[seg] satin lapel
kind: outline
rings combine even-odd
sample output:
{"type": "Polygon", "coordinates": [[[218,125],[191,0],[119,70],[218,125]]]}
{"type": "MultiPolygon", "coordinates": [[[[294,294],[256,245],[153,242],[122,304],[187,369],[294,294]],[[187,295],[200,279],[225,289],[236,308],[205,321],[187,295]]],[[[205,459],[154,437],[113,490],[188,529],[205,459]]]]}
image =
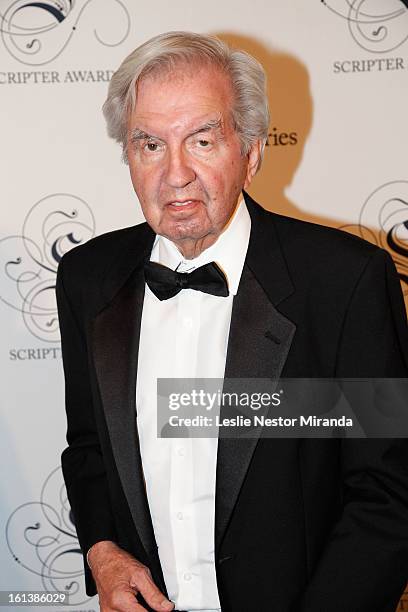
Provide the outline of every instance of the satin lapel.
{"type": "MultiPolygon", "coordinates": [[[[251,240],[238,292],[234,299],[227,354],[224,391],[229,378],[278,378],[282,372],[296,329],[295,324],[280,313],[274,305],[289,296],[294,289],[282,258],[282,254],[273,238],[274,230],[271,226],[271,233],[263,226],[260,236],[260,224],[257,219],[258,211],[245,196],[252,219],[251,240]],[[275,255],[269,261],[274,261],[275,267],[266,274],[264,266],[273,250],[275,255]]],[[[220,546],[262,430],[260,426],[251,438],[219,438],[217,460],[215,514],[215,550],[218,555],[220,546]]],[[[221,406],[221,419],[224,412],[221,406]]]]}
{"type": "Polygon", "coordinates": [[[139,536],[148,556],[157,568],[159,564],[156,544],[145,490],[137,429],[135,398],[139,337],[144,294],[144,284],[143,269],[140,265],[131,276],[109,305],[95,317],[93,329],[93,350],[95,367],[107,425],[111,441],[113,453],[124,492],[139,536]]]}

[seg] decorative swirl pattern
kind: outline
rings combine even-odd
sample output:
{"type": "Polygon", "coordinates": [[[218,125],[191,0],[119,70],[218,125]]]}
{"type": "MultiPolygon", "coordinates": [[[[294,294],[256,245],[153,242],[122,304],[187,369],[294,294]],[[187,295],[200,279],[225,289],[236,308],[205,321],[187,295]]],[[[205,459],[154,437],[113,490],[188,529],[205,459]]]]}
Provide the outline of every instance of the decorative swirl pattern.
{"type": "MultiPolygon", "coordinates": [[[[11,55],[17,60],[24,64],[34,66],[41,66],[47,64],[57,58],[64,50],[77,30],[84,10],[95,0],[47,0],[39,2],[32,2],[28,0],[15,0],[10,2],[8,8],[0,14],[0,33],[5,46],[11,55]]],[[[109,8],[108,4],[112,4],[109,28],[111,33],[113,26],[117,32],[112,41],[107,39],[95,28],[93,33],[98,42],[106,46],[118,46],[127,38],[130,28],[130,16],[124,4],[119,0],[104,0],[104,12],[95,11],[96,19],[100,20],[109,8]]]]}
{"type": "Polygon", "coordinates": [[[408,181],[393,181],[382,185],[372,192],[366,200],[361,210],[358,225],[348,225],[341,228],[356,234],[369,241],[389,251],[393,258],[402,284],[403,291],[408,303],[408,181]]]}
{"type": "Polygon", "coordinates": [[[6,525],[6,542],[13,559],[23,568],[41,578],[42,589],[48,592],[69,592],[69,602],[71,606],[80,605],[90,600],[84,589],[82,557],[70,511],[60,466],[52,471],[46,479],[43,485],[39,502],[31,502],[23,504],[15,509],[10,516],[6,525]]]}
{"type": "Polygon", "coordinates": [[[408,39],[408,9],[398,0],[387,0],[387,12],[384,12],[384,4],[376,2],[376,0],[320,0],[324,5],[333,13],[346,21],[351,35],[354,40],[361,48],[374,53],[384,53],[392,51],[403,44],[408,39]]]}
{"type": "Polygon", "coordinates": [[[52,194],[37,202],[30,210],[24,222],[21,235],[10,236],[0,240],[0,274],[3,270],[0,300],[10,307],[20,311],[27,329],[36,337],[47,342],[59,342],[59,330],[55,297],[55,279],[59,262],[63,254],[79,244],[85,242],[95,234],[95,220],[89,207],[82,199],[70,194],[52,194]]]}

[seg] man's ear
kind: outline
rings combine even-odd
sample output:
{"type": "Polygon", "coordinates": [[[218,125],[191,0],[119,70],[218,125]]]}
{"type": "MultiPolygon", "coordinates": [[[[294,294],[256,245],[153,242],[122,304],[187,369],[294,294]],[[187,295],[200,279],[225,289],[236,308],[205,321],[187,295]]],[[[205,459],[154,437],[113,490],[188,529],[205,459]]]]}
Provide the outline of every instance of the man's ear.
{"type": "Polygon", "coordinates": [[[244,189],[248,188],[260,165],[262,154],[265,144],[264,139],[257,139],[252,145],[247,155],[248,161],[246,176],[244,185],[244,189]]]}

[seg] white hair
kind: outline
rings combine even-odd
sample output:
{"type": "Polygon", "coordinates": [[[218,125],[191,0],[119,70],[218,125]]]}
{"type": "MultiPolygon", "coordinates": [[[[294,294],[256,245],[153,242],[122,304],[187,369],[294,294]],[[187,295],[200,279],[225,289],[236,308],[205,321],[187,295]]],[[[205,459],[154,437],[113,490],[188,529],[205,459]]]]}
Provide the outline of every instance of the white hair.
{"type": "Polygon", "coordinates": [[[233,124],[240,140],[242,154],[246,155],[254,142],[260,139],[265,144],[267,140],[269,123],[269,111],[266,90],[266,76],[262,65],[253,57],[245,51],[231,48],[218,37],[180,31],[164,33],[152,38],[131,52],[113,75],[109,86],[107,98],[103,106],[109,136],[122,145],[123,159],[127,163],[127,120],[129,111],[134,109],[137,98],[137,84],[142,78],[156,71],[174,68],[179,63],[187,63],[198,62],[215,64],[230,77],[234,94],[233,106],[231,110],[233,124]]]}

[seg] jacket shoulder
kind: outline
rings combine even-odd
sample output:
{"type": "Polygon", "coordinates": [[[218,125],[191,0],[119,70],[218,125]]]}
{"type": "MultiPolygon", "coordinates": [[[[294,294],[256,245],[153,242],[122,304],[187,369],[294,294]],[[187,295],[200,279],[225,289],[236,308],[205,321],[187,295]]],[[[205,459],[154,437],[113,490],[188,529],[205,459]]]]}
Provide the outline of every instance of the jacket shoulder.
{"type": "Polygon", "coordinates": [[[354,283],[372,259],[391,259],[387,251],[372,243],[360,237],[340,229],[276,214],[265,211],[267,215],[272,215],[279,242],[288,266],[293,274],[301,278],[314,279],[323,277],[328,278],[336,278],[338,283],[343,284],[354,283]]]}
{"type": "Polygon", "coordinates": [[[95,266],[101,267],[113,260],[131,246],[136,246],[139,242],[143,240],[150,229],[146,222],[140,224],[115,230],[101,234],[78,246],[65,253],[61,259],[65,268],[70,269],[77,266],[81,269],[88,264],[95,266]]]}
{"type": "Polygon", "coordinates": [[[57,283],[63,284],[67,293],[75,300],[80,299],[84,304],[89,302],[89,308],[97,308],[101,303],[105,303],[121,286],[144,254],[146,249],[153,243],[154,233],[146,222],[140,224],[108,232],[95,237],[65,253],[60,261],[57,276],[57,283]]]}
{"type": "Polygon", "coordinates": [[[352,258],[363,259],[369,258],[382,249],[360,237],[341,229],[322,225],[265,211],[267,214],[271,214],[280,235],[288,247],[296,245],[298,249],[303,249],[303,253],[307,258],[309,253],[311,257],[316,257],[316,255],[327,256],[331,259],[337,257],[341,257],[345,255],[352,258]]]}
{"type": "MultiPolygon", "coordinates": [[[[378,263],[379,268],[384,266],[387,259],[389,264],[393,262],[387,251],[359,237],[342,230],[274,213],[257,206],[257,226],[261,228],[262,241],[266,246],[272,235],[276,238],[290,276],[295,286],[303,289],[308,293],[315,290],[322,295],[345,295],[350,293],[369,264],[373,260],[378,263]]],[[[270,265],[273,265],[274,252],[270,250],[270,265]]]]}

